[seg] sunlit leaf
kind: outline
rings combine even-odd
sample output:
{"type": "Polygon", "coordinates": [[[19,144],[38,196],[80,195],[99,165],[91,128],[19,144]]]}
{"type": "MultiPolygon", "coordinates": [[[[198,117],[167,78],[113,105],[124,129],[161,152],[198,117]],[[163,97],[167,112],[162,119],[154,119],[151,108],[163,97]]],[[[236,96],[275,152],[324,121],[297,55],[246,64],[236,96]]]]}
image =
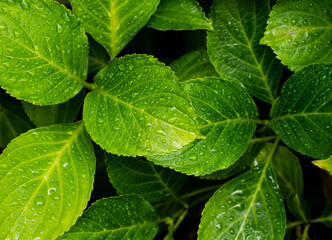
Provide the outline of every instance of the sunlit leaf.
{"type": "Polygon", "coordinates": [[[327,171],[331,176],[332,174],[332,157],[331,155],[328,159],[322,160],[318,160],[312,161],[313,164],[327,171]]]}

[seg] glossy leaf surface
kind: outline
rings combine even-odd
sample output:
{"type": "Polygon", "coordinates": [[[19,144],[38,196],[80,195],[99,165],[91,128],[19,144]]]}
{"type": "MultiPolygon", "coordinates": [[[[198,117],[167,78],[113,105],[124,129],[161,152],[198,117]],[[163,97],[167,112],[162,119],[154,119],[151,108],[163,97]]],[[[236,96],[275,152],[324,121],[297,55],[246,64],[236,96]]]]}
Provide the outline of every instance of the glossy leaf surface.
{"type": "Polygon", "coordinates": [[[0,201],[0,239],[54,239],[68,229],[82,213],[88,202],[92,188],[95,170],[95,158],[92,145],[81,121],[77,123],[56,125],[31,130],[14,139],[0,156],[0,184],[1,188],[0,201]]]}
{"type": "Polygon", "coordinates": [[[108,52],[111,59],[115,58],[118,53],[122,50],[135,35],[148,21],[150,17],[155,11],[160,0],[143,0],[139,1],[135,0],[129,0],[125,1],[121,0],[101,0],[97,1],[93,0],[71,0],[71,4],[75,15],[81,20],[84,27],[89,34],[97,41],[105,47],[108,52]]]}
{"type": "Polygon", "coordinates": [[[126,55],[128,56],[111,61],[109,65],[98,73],[94,80],[97,87],[95,91],[88,93],[84,102],[83,115],[87,130],[94,141],[107,151],[119,155],[136,156],[161,154],[176,150],[198,138],[197,124],[195,118],[195,114],[190,102],[185,92],[177,82],[174,73],[169,69],[152,57],[144,55],[126,55]]]}
{"type": "Polygon", "coordinates": [[[259,1],[251,0],[236,0],[232,1],[226,0],[215,0],[211,12],[211,18],[214,24],[214,32],[208,32],[207,43],[208,53],[212,62],[220,76],[224,79],[236,80],[244,85],[248,92],[258,98],[269,103],[273,102],[277,93],[280,78],[283,67],[275,57],[271,49],[265,46],[259,46],[259,41],[263,35],[269,12],[269,0],[263,0],[259,1]]]}
{"type": "Polygon", "coordinates": [[[11,97],[7,94],[4,91],[0,90],[0,148],[5,148],[10,141],[22,133],[23,133],[32,128],[33,128],[33,125],[25,113],[23,108],[21,102],[11,97]]]}
{"type": "Polygon", "coordinates": [[[321,168],[322,169],[326,170],[331,176],[332,174],[332,156],[327,159],[323,160],[318,160],[311,162],[315,165],[321,168]]]}
{"type": "Polygon", "coordinates": [[[138,194],[151,203],[161,201],[175,196],[179,191],[184,183],[187,179],[186,175],[178,173],[170,169],[157,166],[143,158],[135,157],[137,158],[112,155],[108,154],[106,160],[108,175],[113,186],[117,191],[119,195],[132,194],[138,194]]]}
{"type": "Polygon", "coordinates": [[[332,63],[332,6],[330,0],[322,0],[318,1],[308,0],[283,0],[278,2],[273,7],[268,20],[268,25],[266,29],[265,35],[261,41],[262,44],[266,44],[272,48],[284,65],[288,66],[291,70],[296,71],[300,70],[308,65],[322,63],[332,63]]]}
{"type": "Polygon", "coordinates": [[[318,65],[313,65],[291,76],[289,80],[282,87],[280,95],[271,110],[270,114],[272,118],[271,123],[272,128],[288,146],[301,153],[320,159],[328,158],[332,153],[332,130],[331,126],[332,120],[332,97],[331,93],[332,83],[332,70],[330,66],[318,65]]]}
{"type": "Polygon", "coordinates": [[[287,206],[289,210],[298,220],[302,220],[306,221],[310,216],[310,209],[309,204],[296,193],[295,192],[291,194],[290,194],[287,199],[287,206]]]}
{"type": "Polygon", "coordinates": [[[148,159],[159,165],[166,166],[184,173],[198,175],[205,175],[230,166],[245,152],[249,145],[249,142],[252,137],[256,127],[255,119],[257,118],[257,107],[252,99],[239,84],[233,81],[226,81],[214,78],[203,78],[184,82],[183,86],[194,106],[200,127],[200,131],[206,138],[192,142],[191,144],[185,146],[177,151],[158,156],[149,156],[148,159]]]}
{"type": "Polygon", "coordinates": [[[178,59],[174,61],[170,64],[171,69],[174,71],[179,80],[179,81],[183,81],[192,79],[208,77],[218,77],[219,75],[218,74],[211,63],[207,54],[206,50],[198,50],[187,53],[178,59]]]}
{"type": "Polygon", "coordinates": [[[156,12],[152,15],[150,20],[146,26],[159,30],[191,30],[200,29],[213,30],[211,23],[206,17],[202,9],[196,0],[161,0],[156,12]]]}
{"type": "Polygon", "coordinates": [[[157,222],[158,218],[156,211],[150,204],[141,197],[134,195],[106,198],[97,201],[90,206],[77,221],[75,225],[66,233],[57,239],[60,240],[74,240],[78,239],[83,240],[94,240],[105,239],[114,240],[123,239],[138,240],[142,239],[147,240],[152,240],[158,231],[158,226],[157,222]]]}
{"type": "Polygon", "coordinates": [[[69,123],[74,121],[81,107],[83,101],[84,93],[83,89],[81,92],[67,102],[61,104],[44,106],[33,105],[33,104],[26,102],[22,102],[25,111],[31,120],[35,125],[37,127],[47,126],[55,124],[64,123],[69,123]]]}
{"type": "Polygon", "coordinates": [[[78,93],[82,88],[87,73],[88,63],[88,44],[87,37],[77,21],[72,15],[68,9],[56,2],[51,0],[39,1],[9,1],[5,0],[0,2],[0,63],[0,85],[16,98],[40,105],[58,104],[67,101],[78,93]]]}

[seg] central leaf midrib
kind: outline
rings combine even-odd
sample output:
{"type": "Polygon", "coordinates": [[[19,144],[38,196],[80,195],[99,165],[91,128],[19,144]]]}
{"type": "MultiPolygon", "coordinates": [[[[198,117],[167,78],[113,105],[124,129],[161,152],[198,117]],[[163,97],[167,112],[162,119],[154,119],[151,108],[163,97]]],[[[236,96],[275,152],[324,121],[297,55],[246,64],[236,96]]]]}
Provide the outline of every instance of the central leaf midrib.
{"type": "Polygon", "coordinates": [[[330,116],[328,115],[332,116],[332,113],[330,112],[309,112],[311,113],[306,113],[290,114],[284,115],[272,118],[271,121],[271,122],[280,120],[289,118],[302,117],[310,116],[321,115],[325,115],[330,116]]]}

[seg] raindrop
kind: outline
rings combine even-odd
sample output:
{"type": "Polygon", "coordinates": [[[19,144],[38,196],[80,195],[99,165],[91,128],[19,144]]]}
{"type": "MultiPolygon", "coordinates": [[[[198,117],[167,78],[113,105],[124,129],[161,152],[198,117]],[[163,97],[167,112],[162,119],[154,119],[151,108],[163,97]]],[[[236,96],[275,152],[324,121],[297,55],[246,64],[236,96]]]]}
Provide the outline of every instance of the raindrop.
{"type": "Polygon", "coordinates": [[[35,200],[35,205],[40,206],[44,205],[45,201],[45,198],[41,195],[40,195],[36,197],[35,200]]]}
{"type": "Polygon", "coordinates": [[[63,28],[60,24],[57,24],[57,31],[59,34],[63,33],[64,29],[63,28]]]}
{"type": "Polygon", "coordinates": [[[21,0],[20,6],[23,8],[21,9],[28,10],[30,9],[30,2],[29,2],[25,0],[21,0]]]}
{"type": "Polygon", "coordinates": [[[193,153],[192,152],[189,156],[189,160],[194,161],[198,160],[197,159],[197,154],[193,153]]]}
{"type": "Polygon", "coordinates": [[[68,13],[66,11],[63,16],[63,20],[66,22],[70,22],[70,18],[68,13]]]}
{"type": "Polygon", "coordinates": [[[132,98],[135,98],[140,94],[136,92],[134,93],[132,93],[132,98]]]}
{"type": "Polygon", "coordinates": [[[121,63],[118,67],[118,68],[120,71],[124,71],[125,70],[125,66],[122,64],[121,63]]]}
{"type": "Polygon", "coordinates": [[[0,22],[0,31],[6,31],[8,28],[6,23],[4,22],[0,22]]]}

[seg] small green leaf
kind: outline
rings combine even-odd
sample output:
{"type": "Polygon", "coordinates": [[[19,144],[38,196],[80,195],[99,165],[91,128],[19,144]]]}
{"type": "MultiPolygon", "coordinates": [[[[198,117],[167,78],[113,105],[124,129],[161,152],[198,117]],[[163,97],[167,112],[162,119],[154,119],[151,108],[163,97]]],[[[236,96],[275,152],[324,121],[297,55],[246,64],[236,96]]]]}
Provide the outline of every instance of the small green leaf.
{"type": "Polygon", "coordinates": [[[280,0],[273,7],[268,20],[268,25],[266,29],[265,36],[261,39],[261,43],[270,46],[284,65],[288,66],[291,70],[296,71],[300,70],[308,65],[322,63],[332,63],[332,8],[331,3],[327,0],[314,1],[312,0],[280,0]]]}
{"type": "Polygon", "coordinates": [[[89,239],[93,240],[102,239],[121,239],[140,240],[142,239],[149,240],[154,238],[158,231],[158,217],[154,208],[146,201],[142,197],[134,195],[130,195],[126,196],[106,198],[97,201],[90,206],[77,221],[75,225],[71,227],[71,229],[61,237],[57,238],[57,240],[85,240],[89,239]]]}
{"type": "Polygon", "coordinates": [[[8,0],[0,2],[0,60],[0,86],[13,96],[19,99],[40,105],[45,105],[56,104],[65,102],[77,94],[82,88],[86,84],[85,80],[88,66],[88,43],[86,35],[76,19],[72,15],[70,11],[63,6],[56,2],[51,0],[39,1],[11,1],[8,0]]]}
{"type": "Polygon", "coordinates": [[[329,158],[332,154],[332,129],[331,125],[332,121],[332,97],[331,93],[332,83],[332,72],[330,66],[318,65],[313,65],[298,72],[291,76],[287,82],[282,87],[280,95],[271,110],[271,127],[289,147],[301,153],[320,159],[329,158]]]}
{"type": "Polygon", "coordinates": [[[284,235],[286,226],[286,216],[282,198],[270,163],[268,161],[263,165],[259,165],[234,178],[223,185],[210,199],[203,210],[201,222],[199,227],[198,236],[198,240],[245,239],[282,240],[284,235]]]}
{"type": "Polygon", "coordinates": [[[161,154],[176,150],[200,137],[197,129],[194,111],[186,94],[179,84],[176,82],[176,78],[173,72],[151,56],[141,55],[126,55],[125,57],[112,60],[108,66],[100,71],[96,76],[94,80],[97,87],[95,91],[88,93],[84,102],[83,115],[87,130],[94,141],[107,151],[118,155],[137,156],[161,154]]]}
{"type": "Polygon", "coordinates": [[[69,123],[74,121],[81,107],[83,100],[85,90],[82,90],[81,92],[67,102],[61,104],[44,106],[33,105],[33,104],[27,102],[23,102],[23,106],[25,111],[29,117],[31,121],[35,124],[36,127],[40,127],[47,126],[60,123],[69,123]]]}
{"type": "Polygon", "coordinates": [[[248,92],[258,98],[269,103],[273,103],[277,93],[279,82],[283,67],[270,49],[266,46],[259,46],[259,41],[263,34],[269,14],[269,0],[258,1],[252,0],[215,0],[211,12],[211,16],[214,26],[214,31],[207,34],[207,41],[208,53],[212,62],[220,76],[224,79],[235,80],[243,84],[248,92]]]}
{"type": "Polygon", "coordinates": [[[10,141],[22,133],[34,127],[33,126],[29,119],[24,112],[21,102],[11,97],[7,94],[4,91],[0,90],[0,149],[5,148],[10,141]]]}
{"type": "Polygon", "coordinates": [[[296,219],[301,220],[307,221],[307,220],[310,216],[310,207],[308,203],[303,199],[295,192],[294,192],[288,196],[287,199],[287,206],[289,210],[296,218],[296,219]]]}
{"type": "MultiPolygon", "coordinates": [[[[272,164],[276,175],[281,192],[285,200],[291,193],[296,192],[299,196],[301,198],[303,194],[303,190],[304,186],[303,181],[303,175],[301,165],[299,160],[293,152],[286,147],[280,145],[277,149],[275,154],[272,160],[272,164]]],[[[268,144],[266,147],[269,148],[268,144]]],[[[270,145],[271,148],[271,144],[270,145]]]]}
{"type": "Polygon", "coordinates": [[[206,17],[202,9],[199,4],[196,0],[161,0],[156,12],[152,15],[150,20],[146,26],[159,30],[191,30],[200,29],[213,30],[211,23],[206,17]]]}
{"type": "Polygon", "coordinates": [[[71,4],[75,15],[80,19],[87,32],[97,41],[105,47],[109,54],[111,59],[114,59],[118,53],[122,50],[135,35],[148,21],[150,17],[156,10],[160,0],[125,0],[127,1],[119,0],[71,0],[71,4]]]}
{"type": "Polygon", "coordinates": [[[193,79],[207,77],[216,77],[220,76],[216,72],[208,57],[206,50],[197,50],[188,53],[184,55],[170,64],[171,69],[175,72],[176,75],[179,79],[179,81],[183,81],[193,79]]]}
{"type": "Polygon", "coordinates": [[[323,211],[323,212],[320,217],[319,219],[320,221],[321,222],[326,226],[330,228],[332,228],[332,199],[327,205],[323,211]]]}
{"type": "Polygon", "coordinates": [[[322,169],[326,170],[331,176],[332,174],[332,156],[328,157],[330,158],[324,160],[320,160],[312,161],[312,163],[322,169]]]}
{"type": "Polygon", "coordinates": [[[109,60],[108,57],[106,50],[104,49],[102,45],[101,45],[92,38],[90,36],[89,41],[89,55],[88,59],[89,59],[88,75],[95,74],[103,68],[107,66],[109,60]]]}
{"type": "Polygon", "coordinates": [[[92,188],[95,170],[95,158],[92,145],[82,122],[77,123],[56,125],[31,130],[14,139],[7,147],[0,156],[0,184],[1,188],[0,201],[0,239],[6,239],[31,239],[54,239],[68,229],[82,213],[88,202],[92,188]]]}
{"type": "Polygon", "coordinates": [[[201,133],[207,137],[205,139],[197,140],[185,146],[177,151],[158,156],[149,156],[148,159],[159,165],[166,166],[184,173],[198,175],[205,175],[221,169],[225,169],[232,165],[245,152],[254,133],[256,127],[257,109],[253,100],[239,84],[233,81],[226,81],[214,78],[204,78],[183,82],[183,86],[189,97],[195,109],[201,133]]]}
{"type": "Polygon", "coordinates": [[[145,198],[148,202],[158,202],[175,196],[180,190],[182,186],[187,179],[186,175],[178,173],[173,170],[154,165],[154,164],[142,158],[124,157],[108,154],[106,158],[107,169],[110,180],[113,186],[117,191],[119,195],[132,194],[139,194],[145,198]]]}

